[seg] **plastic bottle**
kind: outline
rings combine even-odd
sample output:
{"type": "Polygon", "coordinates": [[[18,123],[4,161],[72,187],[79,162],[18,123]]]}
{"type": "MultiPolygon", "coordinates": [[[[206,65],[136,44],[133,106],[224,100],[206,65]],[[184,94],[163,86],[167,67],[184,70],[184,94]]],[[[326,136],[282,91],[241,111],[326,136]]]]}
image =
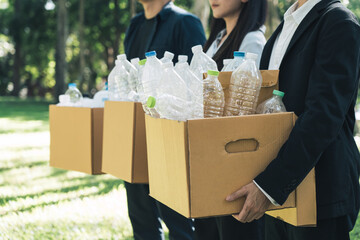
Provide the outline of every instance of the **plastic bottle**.
{"type": "Polygon", "coordinates": [[[196,76],[190,69],[189,65],[186,61],[184,62],[178,63],[174,70],[180,75],[186,84],[188,89],[188,98],[191,103],[191,109],[192,113],[191,114],[191,118],[202,118],[204,117],[203,96],[203,81],[196,76]]]}
{"type": "Polygon", "coordinates": [[[105,101],[109,100],[108,84],[106,81],[105,86],[105,88],[101,90],[96,93],[95,94],[93,98],[96,105],[96,107],[104,107],[104,105],[105,101]]]}
{"type": "MultiPolygon", "coordinates": [[[[135,66],[128,61],[125,54],[122,54],[117,56],[117,60],[119,60],[121,64],[122,65],[123,65],[128,73],[127,84],[128,82],[128,87],[126,97],[130,100],[135,100],[130,97],[129,96],[130,92],[132,91],[136,93],[137,80],[138,72],[135,66]]],[[[133,92],[132,96],[134,94],[133,92]]]]}
{"type": "Polygon", "coordinates": [[[129,91],[128,80],[129,74],[126,69],[125,67],[120,60],[116,60],[115,62],[115,66],[108,76],[108,83],[109,99],[113,101],[127,101],[128,99],[127,97],[130,90],[129,91]]]}
{"type": "Polygon", "coordinates": [[[209,70],[208,73],[208,77],[203,81],[204,87],[204,116],[205,118],[214,117],[219,117],[223,116],[225,102],[223,89],[218,79],[219,72],[217,71],[209,70]]]}
{"type": "Polygon", "coordinates": [[[144,95],[146,96],[146,99],[150,96],[156,97],[157,90],[158,88],[162,73],[161,68],[162,62],[156,57],[156,53],[157,52],[153,51],[151,52],[147,52],[145,55],[147,59],[147,60],[144,67],[142,75],[142,83],[144,91],[144,95]]]}
{"type": "Polygon", "coordinates": [[[275,113],[286,112],[286,109],[282,99],[284,97],[285,93],[274,89],[272,98],[269,99],[265,101],[257,107],[256,113],[263,114],[268,114],[275,113]]]}
{"type": "Polygon", "coordinates": [[[69,83],[68,85],[68,89],[65,93],[65,95],[69,96],[69,101],[71,105],[79,104],[82,101],[83,97],[81,93],[77,87],[76,88],[76,83],[69,83]]]}
{"type": "Polygon", "coordinates": [[[131,64],[138,70],[139,70],[139,63],[140,59],[138,58],[134,58],[130,60],[131,64]]]}
{"type": "Polygon", "coordinates": [[[178,57],[178,61],[175,66],[176,69],[178,65],[182,63],[186,63],[185,62],[187,63],[188,57],[187,55],[179,55],[178,57]]]}
{"type": "Polygon", "coordinates": [[[190,103],[189,102],[175,96],[173,96],[168,94],[164,94],[156,98],[154,97],[149,97],[147,101],[147,106],[150,111],[156,114],[151,114],[152,117],[157,118],[164,118],[174,120],[182,121],[186,121],[187,120],[189,116],[185,113],[184,113],[188,108],[190,103]]]}
{"type": "Polygon", "coordinates": [[[224,71],[231,71],[231,72],[236,70],[244,61],[245,63],[245,52],[239,52],[235,51],[234,54],[234,58],[227,66],[224,71]]]}
{"type": "Polygon", "coordinates": [[[247,115],[254,114],[256,110],[257,103],[262,83],[262,77],[260,71],[257,69],[256,64],[257,54],[248,53],[246,56],[246,61],[233,72],[230,83],[229,92],[229,96],[226,100],[225,111],[225,116],[230,116],[247,115]]]}
{"type": "Polygon", "coordinates": [[[224,72],[227,66],[233,59],[224,59],[223,62],[223,67],[221,71],[222,72],[224,72]]]}
{"type": "Polygon", "coordinates": [[[174,54],[170,52],[166,51],[165,51],[164,56],[160,61],[163,63],[173,62],[172,61],[174,57],[174,54]]]}
{"type": "Polygon", "coordinates": [[[193,57],[190,64],[190,69],[199,79],[203,79],[203,73],[205,73],[209,70],[218,70],[216,62],[204,53],[201,45],[197,45],[197,46],[192,47],[193,57]]]}

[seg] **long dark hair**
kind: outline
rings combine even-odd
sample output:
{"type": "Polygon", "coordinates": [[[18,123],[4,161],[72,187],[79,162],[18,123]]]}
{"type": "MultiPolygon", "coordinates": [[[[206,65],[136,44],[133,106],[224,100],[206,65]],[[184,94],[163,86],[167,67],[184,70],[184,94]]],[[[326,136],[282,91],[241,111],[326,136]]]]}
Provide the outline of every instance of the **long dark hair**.
{"type": "MultiPolygon", "coordinates": [[[[220,48],[213,57],[218,66],[218,70],[223,68],[223,59],[233,58],[233,52],[239,50],[241,44],[247,33],[258,30],[264,24],[266,19],[267,5],[267,0],[250,0],[247,2],[242,4],[241,8],[241,12],[235,27],[220,48]]],[[[204,46],[204,51],[206,52],[214,41],[221,30],[225,29],[226,25],[224,20],[220,18],[219,19],[213,18],[211,24],[211,32],[209,38],[204,46]]]]}

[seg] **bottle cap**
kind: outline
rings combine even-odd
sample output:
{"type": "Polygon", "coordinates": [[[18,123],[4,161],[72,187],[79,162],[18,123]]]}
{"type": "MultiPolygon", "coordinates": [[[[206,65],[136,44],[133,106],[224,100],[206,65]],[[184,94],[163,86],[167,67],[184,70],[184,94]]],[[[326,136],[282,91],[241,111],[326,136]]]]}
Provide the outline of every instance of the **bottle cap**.
{"type": "Polygon", "coordinates": [[[147,60],[148,59],[143,59],[139,61],[139,65],[141,66],[145,65],[145,64],[147,60]]]}
{"type": "Polygon", "coordinates": [[[212,70],[208,70],[207,74],[208,72],[208,75],[214,76],[218,76],[219,75],[219,71],[212,70]]]}
{"type": "Polygon", "coordinates": [[[76,83],[69,83],[68,85],[69,89],[71,87],[76,87],[76,83]]]}
{"type": "Polygon", "coordinates": [[[108,90],[108,82],[106,80],[105,85],[105,90],[108,90]]]}
{"type": "Polygon", "coordinates": [[[181,62],[186,62],[188,60],[188,56],[186,55],[179,55],[178,57],[178,61],[181,62]]]}
{"type": "Polygon", "coordinates": [[[174,54],[168,51],[165,51],[164,56],[165,58],[172,59],[174,58],[174,54]]]}
{"type": "Polygon", "coordinates": [[[280,97],[284,97],[285,93],[281,91],[275,90],[273,90],[273,95],[280,96],[280,97]]]}
{"type": "Polygon", "coordinates": [[[122,54],[117,56],[117,60],[125,60],[126,58],[126,54],[122,54]]]}
{"type": "Polygon", "coordinates": [[[140,60],[139,58],[134,58],[130,60],[132,61],[131,62],[134,66],[138,64],[140,60]]]}
{"type": "Polygon", "coordinates": [[[240,57],[244,58],[246,54],[245,52],[234,51],[234,57],[240,57]]]}
{"type": "Polygon", "coordinates": [[[147,105],[149,108],[154,108],[156,104],[156,99],[154,97],[150,96],[149,98],[148,96],[147,105]]]}
{"type": "Polygon", "coordinates": [[[156,56],[156,51],[153,51],[145,53],[145,56],[148,57],[156,56]]]}
{"type": "Polygon", "coordinates": [[[192,52],[195,53],[203,50],[202,46],[200,45],[195,45],[197,46],[192,47],[192,52]]]}

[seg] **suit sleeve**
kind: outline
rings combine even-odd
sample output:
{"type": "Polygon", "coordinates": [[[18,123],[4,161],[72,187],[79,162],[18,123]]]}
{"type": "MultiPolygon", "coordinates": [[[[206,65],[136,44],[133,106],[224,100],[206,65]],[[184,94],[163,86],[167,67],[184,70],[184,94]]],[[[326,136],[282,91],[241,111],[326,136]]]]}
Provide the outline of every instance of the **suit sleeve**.
{"type": "Polygon", "coordinates": [[[299,117],[287,141],[280,150],[277,157],[269,165],[265,170],[255,178],[256,183],[278,203],[282,205],[286,200],[288,196],[302,181],[319,160],[322,154],[326,149],[337,137],[343,125],[352,101],[356,98],[355,94],[357,93],[360,59],[360,32],[359,25],[348,19],[337,21],[331,24],[331,27],[324,28],[319,34],[319,40],[314,62],[310,75],[307,93],[305,100],[305,110],[299,117]]]}
{"type": "Polygon", "coordinates": [[[177,32],[177,36],[178,36],[177,40],[179,47],[179,51],[178,55],[187,55],[188,57],[188,62],[190,62],[193,54],[191,48],[196,45],[201,45],[203,46],[206,40],[206,39],[203,27],[199,19],[196,17],[192,15],[185,15],[178,23],[177,32]]]}

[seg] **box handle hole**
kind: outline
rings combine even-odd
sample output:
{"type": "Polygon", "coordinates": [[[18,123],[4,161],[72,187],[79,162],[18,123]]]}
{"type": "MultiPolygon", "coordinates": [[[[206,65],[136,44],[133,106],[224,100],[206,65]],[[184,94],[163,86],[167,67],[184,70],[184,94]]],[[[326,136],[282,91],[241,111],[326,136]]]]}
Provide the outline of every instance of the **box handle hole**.
{"type": "Polygon", "coordinates": [[[231,153],[251,152],[253,152],[257,150],[259,145],[259,142],[255,139],[242,139],[234,141],[233,141],[226,144],[225,147],[226,152],[231,153]]]}

